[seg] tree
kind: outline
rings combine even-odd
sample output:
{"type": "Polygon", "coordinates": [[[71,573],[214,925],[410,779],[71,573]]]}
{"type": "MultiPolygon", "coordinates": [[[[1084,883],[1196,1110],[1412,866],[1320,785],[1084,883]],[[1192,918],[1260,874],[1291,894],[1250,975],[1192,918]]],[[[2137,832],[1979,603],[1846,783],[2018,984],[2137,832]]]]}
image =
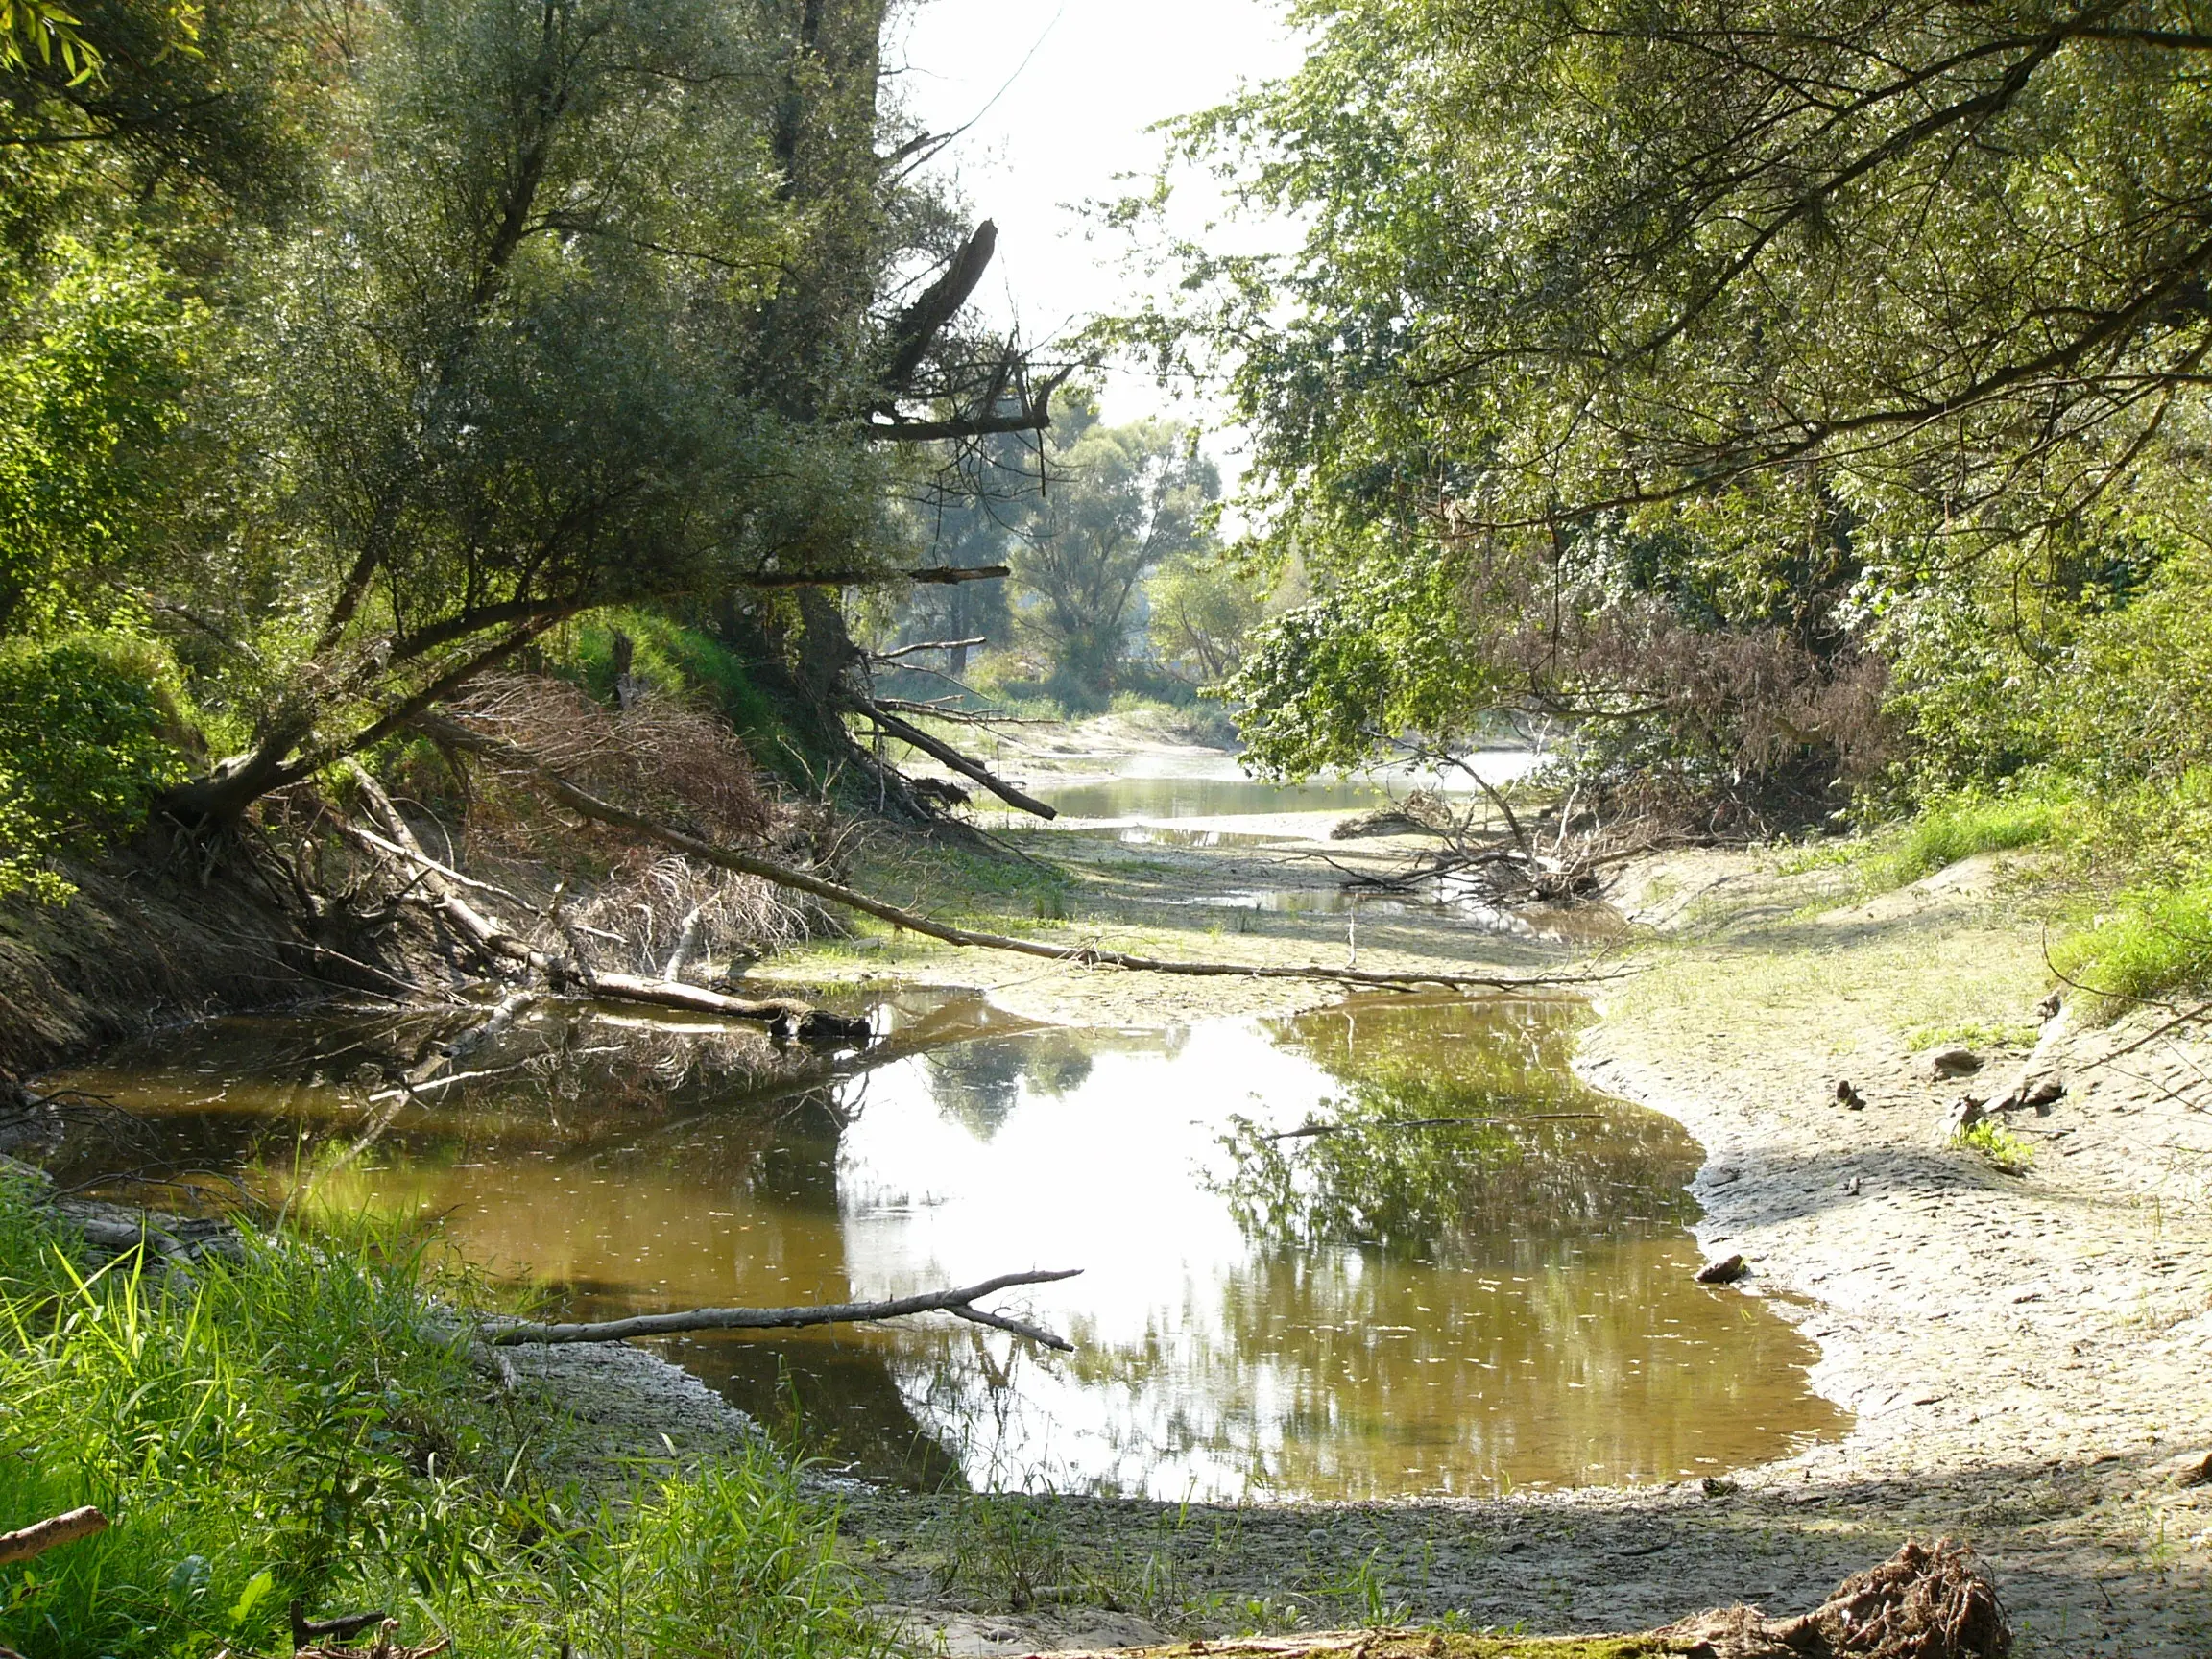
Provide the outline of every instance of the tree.
{"type": "Polygon", "coordinates": [[[1071,708],[1101,708],[1118,683],[1129,649],[1133,604],[1146,577],[1167,558],[1198,546],[1203,509],[1220,495],[1217,472],[1193,447],[1185,428],[1152,419],[1114,428],[1099,423],[1094,406],[1083,405],[1067,414],[1047,453],[1046,486],[1030,519],[1019,528],[1012,558],[1016,586],[1016,628],[1050,662],[1049,687],[1071,708]]]}
{"type": "MultiPolygon", "coordinates": [[[[256,728],[253,745],[172,798],[178,812],[218,821],[338,757],[378,740],[566,618],[612,604],[711,604],[733,593],[872,580],[897,571],[883,517],[892,472],[870,421],[896,403],[865,301],[900,252],[873,158],[854,176],[820,159],[872,132],[874,75],[862,61],[830,98],[791,100],[815,83],[827,37],[790,41],[729,0],[539,0],[523,27],[490,0],[432,0],[378,22],[353,71],[358,125],[343,138],[334,187],[343,238],[313,229],[280,247],[266,276],[264,308],[242,336],[239,380],[263,391],[226,412],[256,461],[222,518],[281,528],[204,547],[204,590],[237,595],[227,631],[259,646],[237,654],[226,696],[256,728]]],[[[941,348],[961,296],[938,295],[934,313],[896,336],[908,373],[941,348]]]]}
{"type": "Polygon", "coordinates": [[[1652,597],[1705,636],[1772,634],[1792,568],[1830,569],[1805,629],[1780,618],[1780,634],[1813,652],[1788,681],[1811,693],[1865,643],[1889,595],[2056,567],[2058,551],[2164,501],[2146,482],[2193,456],[2202,438],[2201,364],[2212,340],[2212,204],[2198,183],[2212,154],[2212,108],[2200,77],[2212,40],[2185,6],[1777,3],[1751,14],[1719,1],[1354,0],[1333,9],[1303,70],[1186,125],[1189,145],[1239,169],[1247,195],[1307,226],[1302,252],[1280,262],[1183,251],[1200,302],[1181,316],[1140,319],[1128,333],[1217,365],[1255,438],[1251,493],[1277,551],[1299,548],[1318,588],[1422,594],[1429,626],[1479,645],[1505,631],[1526,641],[1479,691],[1602,712],[1631,706],[1652,673],[1590,678],[1564,637],[1578,603],[1628,621],[1652,597]],[[1704,611],[1684,599],[1683,572],[1720,603],[1704,611]]]}
{"type": "Polygon", "coordinates": [[[1263,616],[1262,598],[1255,584],[1215,551],[1193,549],[1167,558],[1147,586],[1149,607],[1148,635],[1154,649],[1170,670],[1202,686],[1218,685],[1239,667],[1251,636],[1263,616]]]}

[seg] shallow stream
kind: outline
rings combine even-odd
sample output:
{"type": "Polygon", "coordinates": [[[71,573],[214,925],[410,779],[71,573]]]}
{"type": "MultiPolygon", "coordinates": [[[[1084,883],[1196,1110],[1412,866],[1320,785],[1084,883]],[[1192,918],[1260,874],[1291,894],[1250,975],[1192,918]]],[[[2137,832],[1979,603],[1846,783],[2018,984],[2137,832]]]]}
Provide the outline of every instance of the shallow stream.
{"type": "Polygon", "coordinates": [[[308,1191],[324,1207],[438,1217],[460,1251],[498,1274],[539,1282],[572,1313],[875,1299],[1034,1266],[1084,1268],[1082,1277],[1003,1300],[1076,1342],[1064,1357],[945,1317],[780,1336],[676,1339],[662,1350],[754,1412],[776,1410],[780,1385],[856,1474],[1170,1497],[1358,1498],[1684,1479],[1772,1457],[1842,1426],[1805,1382],[1813,1347],[1757,1298],[1695,1286],[1688,1182],[1699,1149],[1671,1119],[1592,1094],[1566,1069],[1580,1006],[1569,1001],[1374,997],[1289,1019],[1214,1021],[1164,1031],[1035,1029],[966,994],[909,991],[878,1004],[876,1047],[833,1056],[574,1008],[547,1008],[472,1068],[489,1075],[408,1100],[388,1080],[437,1035],[421,1022],[224,1020],[144,1043],[57,1081],[152,1115],[156,1141],[88,1153],[85,1167],[185,1166],[234,1178],[271,1202],[308,1191]]]}

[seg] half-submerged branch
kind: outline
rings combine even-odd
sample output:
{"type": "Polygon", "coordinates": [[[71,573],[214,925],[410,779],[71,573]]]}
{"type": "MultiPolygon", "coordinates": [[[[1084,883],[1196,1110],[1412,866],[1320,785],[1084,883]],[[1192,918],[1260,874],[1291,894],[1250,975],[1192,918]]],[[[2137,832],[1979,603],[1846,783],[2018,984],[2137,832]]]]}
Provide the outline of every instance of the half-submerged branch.
{"type": "Polygon", "coordinates": [[[599,797],[576,785],[521,747],[441,716],[423,716],[415,723],[424,734],[456,748],[536,776],[548,795],[585,817],[628,830],[706,863],[792,888],[950,945],[1005,951],[1054,962],[1179,975],[1310,980],[1390,989],[1429,984],[1453,989],[1525,991],[1593,982],[1612,975],[1579,973],[1525,974],[1467,974],[1426,968],[1392,973],[1316,965],[1257,965],[1159,958],[1088,946],[1065,946],[950,926],[825,878],[753,854],[693,836],[599,797]]]}
{"type": "Polygon", "coordinates": [[[589,1323],[520,1324],[486,1328],[488,1339],[494,1346],[602,1342],[709,1330],[767,1330],[878,1321],[938,1310],[1020,1335],[1055,1350],[1071,1353],[1073,1345],[1052,1332],[1018,1319],[971,1306],[977,1299],[1016,1286],[1053,1282],[1076,1276],[1083,1270],[1037,1270],[1002,1275],[970,1286],[872,1302],[776,1308],[710,1308],[589,1323]]]}

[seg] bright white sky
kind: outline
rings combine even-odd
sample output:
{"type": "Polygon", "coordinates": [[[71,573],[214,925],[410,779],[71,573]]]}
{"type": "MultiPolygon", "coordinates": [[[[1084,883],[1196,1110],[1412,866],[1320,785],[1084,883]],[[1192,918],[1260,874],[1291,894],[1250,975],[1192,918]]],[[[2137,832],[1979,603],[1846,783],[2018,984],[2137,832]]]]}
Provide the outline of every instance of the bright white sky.
{"type": "MultiPolygon", "coordinates": [[[[1117,308],[1129,294],[1118,238],[1087,239],[1079,204],[1126,193],[1117,174],[1151,175],[1163,152],[1162,136],[1146,131],[1154,122],[1219,103],[1243,82],[1268,79],[1295,68],[1299,52],[1274,0],[918,0],[887,58],[897,92],[913,117],[936,132],[974,123],[936,163],[955,177],[977,215],[994,219],[1000,229],[997,256],[975,301],[998,326],[1018,321],[1026,341],[1048,341],[1095,312],[1117,308]]],[[[1107,381],[1105,416],[1120,421],[1172,407],[1148,377],[1119,372],[1107,381]]],[[[1176,228],[1193,233],[1202,222],[1195,206],[1176,228]]]]}

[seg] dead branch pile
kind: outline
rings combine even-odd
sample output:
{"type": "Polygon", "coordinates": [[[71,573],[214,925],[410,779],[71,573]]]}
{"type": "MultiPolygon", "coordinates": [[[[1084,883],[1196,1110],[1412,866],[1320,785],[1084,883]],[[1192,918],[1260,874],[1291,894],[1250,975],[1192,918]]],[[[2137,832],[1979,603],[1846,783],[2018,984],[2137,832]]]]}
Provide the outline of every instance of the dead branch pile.
{"type": "Polygon", "coordinates": [[[776,819],[771,798],[741,743],[728,725],[672,697],[647,690],[618,711],[607,709],[572,684],[540,675],[507,674],[485,677],[450,707],[473,726],[529,749],[581,782],[652,804],[652,808],[701,834],[749,841],[768,834],[776,819]]]}
{"type": "MultiPolygon", "coordinates": [[[[533,921],[517,922],[501,913],[523,908],[517,895],[466,875],[429,854],[380,785],[365,771],[355,767],[354,783],[362,805],[378,827],[374,832],[342,822],[341,829],[366,851],[386,855],[397,864],[407,894],[414,894],[448,926],[492,975],[537,977],[553,990],[724,1018],[761,1021],[791,1036],[866,1040],[870,1022],[781,998],[758,1000],[737,998],[664,976],[642,975],[597,966],[589,937],[562,908],[559,891],[533,921]]],[[[426,1085],[451,1062],[450,1049],[408,1079],[411,1089],[426,1085]]]]}

